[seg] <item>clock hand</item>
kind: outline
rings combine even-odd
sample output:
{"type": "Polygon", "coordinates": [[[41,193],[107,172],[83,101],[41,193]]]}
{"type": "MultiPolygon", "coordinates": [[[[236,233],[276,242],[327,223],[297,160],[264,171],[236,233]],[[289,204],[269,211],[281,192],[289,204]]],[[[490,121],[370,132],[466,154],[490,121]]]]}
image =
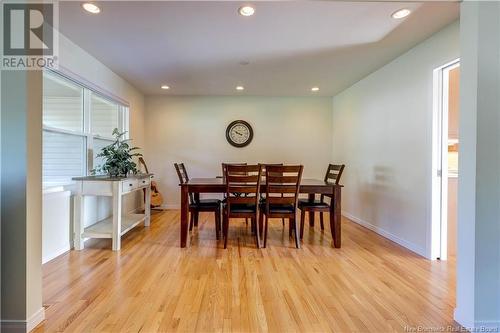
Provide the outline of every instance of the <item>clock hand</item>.
{"type": "Polygon", "coordinates": [[[243,135],[239,132],[237,131],[236,131],[234,132],[236,133],[241,136],[243,135]]]}

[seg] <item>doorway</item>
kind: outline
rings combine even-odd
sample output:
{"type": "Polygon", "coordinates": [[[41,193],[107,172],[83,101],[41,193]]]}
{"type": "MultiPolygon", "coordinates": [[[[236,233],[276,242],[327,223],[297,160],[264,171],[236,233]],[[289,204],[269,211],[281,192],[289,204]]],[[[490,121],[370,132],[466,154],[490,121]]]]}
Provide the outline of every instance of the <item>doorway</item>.
{"type": "Polygon", "coordinates": [[[457,207],[458,177],[459,173],[458,166],[459,130],[459,100],[460,78],[460,63],[458,59],[434,70],[434,101],[433,169],[432,216],[431,259],[447,260],[451,258],[455,258],[456,252],[457,226],[457,207]]]}

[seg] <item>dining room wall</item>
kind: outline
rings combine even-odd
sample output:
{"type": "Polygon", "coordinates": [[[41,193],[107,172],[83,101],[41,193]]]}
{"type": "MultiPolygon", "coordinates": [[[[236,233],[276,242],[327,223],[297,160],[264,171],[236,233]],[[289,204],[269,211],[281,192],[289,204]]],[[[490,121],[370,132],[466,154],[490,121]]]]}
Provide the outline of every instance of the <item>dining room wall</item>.
{"type": "Polygon", "coordinates": [[[358,82],[333,98],[333,127],[332,160],[346,164],[342,182],[345,186],[342,205],[344,215],[352,220],[373,230],[423,256],[430,257],[431,193],[432,134],[433,100],[433,69],[459,58],[460,53],[459,42],[459,23],[455,22],[378,70],[358,82]]]}
{"type": "Polygon", "coordinates": [[[332,148],[332,114],[331,97],[274,97],[228,96],[214,97],[192,96],[150,96],[146,98],[145,126],[147,130],[145,136],[145,157],[166,200],[166,207],[177,209],[180,205],[179,182],[173,164],[177,162],[184,162],[190,177],[212,177],[221,175],[221,162],[276,163],[299,163],[304,165],[304,177],[323,178],[330,159],[332,148]],[[250,123],[254,131],[254,138],[249,146],[242,148],[235,148],[226,141],[225,132],[227,126],[232,120],[243,119],[250,123]]]}

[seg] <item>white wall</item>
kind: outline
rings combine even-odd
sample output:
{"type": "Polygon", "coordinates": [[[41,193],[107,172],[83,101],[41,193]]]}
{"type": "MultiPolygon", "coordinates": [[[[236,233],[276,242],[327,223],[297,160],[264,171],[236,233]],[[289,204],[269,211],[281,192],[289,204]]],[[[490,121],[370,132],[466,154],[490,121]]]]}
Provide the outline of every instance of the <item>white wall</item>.
{"type": "Polygon", "coordinates": [[[42,263],[45,263],[62,254],[70,250],[71,246],[70,239],[72,229],[69,222],[71,219],[71,191],[62,191],[59,189],[53,192],[47,192],[43,194],[42,247],[42,263]]]}
{"type": "Polygon", "coordinates": [[[500,2],[487,2],[463,1],[461,5],[461,97],[459,165],[460,174],[458,186],[458,232],[456,308],[454,314],[455,320],[463,326],[485,331],[496,332],[500,331],[500,173],[500,98],[500,2]]]}
{"type": "Polygon", "coordinates": [[[150,162],[150,168],[156,175],[160,190],[164,194],[168,206],[177,208],[180,202],[179,182],[172,163],[185,162],[190,178],[199,177],[213,177],[221,174],[221,162],[275,163],[279,162],[290,163],[300,163],[305,166],[304,177],[322,178],[330,161],[332,143],[331,138],[332,123],[331,98],[308,97],[166,97],[156,96],[146,98],[146,107],[145,124],[148,129],[146,136],[146,157],[150,162]],[[232,120],[242,119],[248,121],[254,129],[254,138],[251,144],[244,148],[234,148],[227,143],[225,136],[226,127],[232,120]]]}
{"type": "Polygon", "coordinates": [[[42,191],[41,157],[42,111],[42,76],[40,71],[5,71],[2,75],[2,97],[1,101],[2,145],[0,151],[3,161],[10,161],[2,164],[1,175],[2,181],[1,185],[2,199],[1,205],[2,221],[2,260],[1,264],[2,282],[1,300],[2,306],[0,329],[4,331],[23,331],[43,320],[44,312],[42,305],[41,237],[42,191]]]}
{"type": "Polygon", "coordinates": [[[459,57],[459,25],[457,21],[333,98],[333,149],[332,160],[346,164],[342,183],[346,186],[343,192],[343,213],[355,221],[364,225],[424,256],[430,256],[431,194],[432,121],[433,69],[459,57]]]}

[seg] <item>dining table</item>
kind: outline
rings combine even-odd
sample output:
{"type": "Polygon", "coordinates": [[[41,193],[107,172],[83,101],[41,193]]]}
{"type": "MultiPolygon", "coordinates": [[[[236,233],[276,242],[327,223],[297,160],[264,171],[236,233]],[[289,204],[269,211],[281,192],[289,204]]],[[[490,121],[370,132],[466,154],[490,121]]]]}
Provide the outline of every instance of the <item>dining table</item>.
{"type": "MultiPolygon", "coordinates": [[[[341,248],[341,191],[343,186],[339,184],[331,184],[323,180],[311,179],[302,179],[300,186],[299,193],[304,194],[308,194],[308,200],[314,201],[317,194],[323,194],[331,199],[329,219],[332,239],[332,247],[341,248]]],[[[187,247],[188,235],[189,209],[189,194],[192,193],[196,198],[202,193],[226,193],[226,187],[225,180],[221,177],[214,178],[195,178],[189,179],[185,184],[178,184],[181,188],[181,216],[180,221],[181,225],[180,232],[180,244],[181,248],[187,247]]],[[[314,212],[309,212],[309,222],[310,226],[314,226],[315,221],[314,212]]],[[[265,193],[266,187],[265,182],[262,182],[260,192],[265,193]]]]}

